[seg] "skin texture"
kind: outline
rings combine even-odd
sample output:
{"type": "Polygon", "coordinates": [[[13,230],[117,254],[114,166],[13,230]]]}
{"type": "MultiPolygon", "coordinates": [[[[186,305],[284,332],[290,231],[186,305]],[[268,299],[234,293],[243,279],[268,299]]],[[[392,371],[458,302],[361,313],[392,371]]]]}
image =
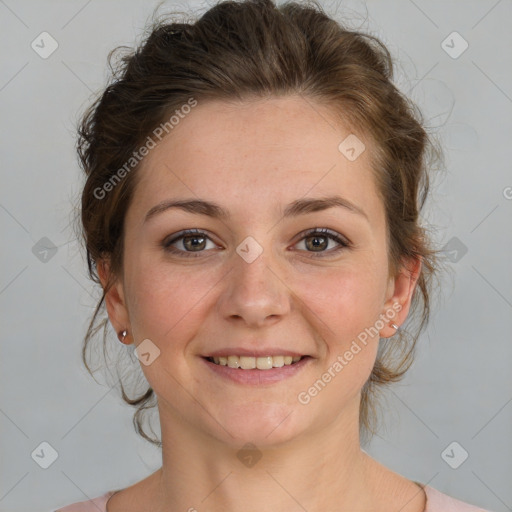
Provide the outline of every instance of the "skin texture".
{"type": "MultiPolygon", "coordinates": [[[[361,390],[375,362],[380,337],[390,337],[397,331],[386,324],[307,405],[298,402],[298,395],[312,386],[349,348],[357,336],[398,303],[400,310],[389,322],[404,324],[422,262],[413,262],[413,273],[401,272],[396,278],[388,276],[385,212],[370,171],[371,141],[359,136],[367,148],[355,161],[349,161],[337,147],[352,132],[335,121],[328,108],[295,96],[237,103],[211,102],[199,103],[143,161],[135,193],[125,220],[124,270],[105,299],[109,317],[116,331],[128,329],[128,340],[136,345],[149,338],[161,352],[152,364],[140,366],[158,398],[163,445],[163,467],[145,480],[112,496],[108,511],[137,509],[167,511],[195,509],[262,511],[371,510],[413,512],[424,511],[424,495],[416,484],[380,465],[359,448],[359,403],[361,390]],[[251,350],[274,347],[312,356],[300,372],[282,382],[250,387],[220,377],[210,370],[201,356],[225,347],[244,347],[251,350]],[[368,218],[338,207],[283,219],[284,208],[295,199],[324,197],[338,194],[362,208],[368,218]],[[143,221],[147,211],[160,202],[172,199],[202,199],[217,203],[230,212],[228,219],[217,219],[172,208],[143,221]],[[195,252],[178,240],[173,246],[180,254],[168,253],[161,244],[182,230],[195,228],[208,235],[204,249],[195,252]],[[351,243],[335,253],[338,243],[320,235],[324,250],[314,248],[302,232],[312,228],[330,228],[351,243]],[[250,235],[264,251],[249,264],[235,250],[250,235]],[[236,455],[247,442],[255,445],[262,456],[256,465],[247,468],[236,455]]],[[[109,273],[108,260],[98,266],[103,284],[109,273]]]]}

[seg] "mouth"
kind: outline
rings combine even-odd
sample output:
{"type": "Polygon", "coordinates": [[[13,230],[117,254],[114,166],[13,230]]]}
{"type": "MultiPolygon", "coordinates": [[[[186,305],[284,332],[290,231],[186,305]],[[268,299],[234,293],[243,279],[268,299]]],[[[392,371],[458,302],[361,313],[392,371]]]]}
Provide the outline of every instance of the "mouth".
{"type": "Polygon", "coordinates": [[[211,357],[205,357],[206,360],[218,366],[226,366],[233,369],[248,370],[270,370],[274,368],[281,368],[285,366],[292,366],[309,357],[310,356],[299,356],[279,355],[258,357],[230,355],[229,356],[211,357]]]}
{"type": "Polygon", "coordinates": [[[238,385],[260,387],[272,386],[280,382],[300,374],[313,363],[314,358],[310,356],[302,356],[294,354],[265,356],[258,354],[257,356],[245,355],[230,355],[224,352],[222,355],[202,356],[201,359],[214,376],[230,381],[238,385]]]}

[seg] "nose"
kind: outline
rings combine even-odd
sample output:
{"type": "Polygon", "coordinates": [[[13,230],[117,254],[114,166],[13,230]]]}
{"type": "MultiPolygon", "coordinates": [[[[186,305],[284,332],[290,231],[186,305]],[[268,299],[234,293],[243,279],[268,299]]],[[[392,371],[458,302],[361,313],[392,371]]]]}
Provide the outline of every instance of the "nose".
{"type": "Polygon", "coordinates": [[[290,291],[279,272],[278,266],[267,260],[265,251],[249,264],[237,254],[233,255],[234,260],[232,269],[224,278],[224,287],[217,303],[221,315],[231,322],[236,322],[251,327],[263,327],[276,322],[290,311],[290,291]]]}

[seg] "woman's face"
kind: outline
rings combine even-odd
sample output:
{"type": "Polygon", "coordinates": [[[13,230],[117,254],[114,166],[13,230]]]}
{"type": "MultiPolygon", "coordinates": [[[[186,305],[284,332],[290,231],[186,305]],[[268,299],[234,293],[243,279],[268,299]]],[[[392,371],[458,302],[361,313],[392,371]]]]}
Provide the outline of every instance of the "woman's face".
{"type": "Polygon", "coordinates": [[[395,334],[389,323],[401,324],[407,314],[412,287],[409,279],[388,279],[385,213],[369,168],[370,141],[360,138],[367,148],[354,160],[361,147],[338,149],[351,132],[335,122],[327,108],[296,96],[234,105],[223,102],[199,103],[143,161],[134,197],[126,216],[124,272],[106,301],[114,328],[127,328],[137,346],[145,339],[143,372],[158,397],[161,420],[235,445],[251,442],[261,446],[305,436],[334,425],[357,426],[360,391],[369,376],[375,360],[379,338],[395,334]],[[252,365],[251,355],[260,357],[255,364],[277,366],[272,369],[242,369],[213,363],[207,357],[250,356],[246,359],[229,358],[230,365],[252,365]],[[342,206],[306,207],[310,201],[336,196],[355,206],[351,209],[342,206]],[[147,215],[158,204],[175,201],[195,201],[191,208],[163,207],[147,215]],[[308,356],[295,364],[279,367],[289,356],[308,356]],[[214,215],[219,211],[200,202],[215,203],[226,215],[214,215]],[[201,233],[180,238],[181,231],[191,229],[201,233]],[[328,229],[330,233],[307,234],[316,229],[328,229]]]}

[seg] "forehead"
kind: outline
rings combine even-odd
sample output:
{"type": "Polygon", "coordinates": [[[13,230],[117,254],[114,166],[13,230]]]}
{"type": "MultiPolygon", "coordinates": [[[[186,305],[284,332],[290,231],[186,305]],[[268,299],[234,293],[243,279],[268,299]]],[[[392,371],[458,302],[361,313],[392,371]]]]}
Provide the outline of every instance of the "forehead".
{"type": "Polygon", "coordinates": [[[377,197],[370,165],[371,141],[357,135],[367,148],[354,161],[350,161],[338,148],[348,136],[354,136],[348,127],[336,120],[328,107],[297,96],[240,102],[239,103],[220,101],[199,102],[145,158],[139,172],[136,194],[140,207],[151,207],[156,202],[176,197],[199,197],[242,208],[256,207],[264,201],[288,203],[303,196],[316,197],[339,194],[363,207],[369,215],[382,215],[382,208],[377,197]]]}

